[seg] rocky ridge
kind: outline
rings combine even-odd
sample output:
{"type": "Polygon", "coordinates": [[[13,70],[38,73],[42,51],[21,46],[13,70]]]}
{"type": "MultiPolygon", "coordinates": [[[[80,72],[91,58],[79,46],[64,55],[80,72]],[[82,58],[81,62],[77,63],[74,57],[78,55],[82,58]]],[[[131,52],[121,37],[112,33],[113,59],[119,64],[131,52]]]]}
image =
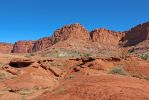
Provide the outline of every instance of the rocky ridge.
{"type": "Polygon", "coordinates": [[[124,38],[125,44],[125,46],[130,46],[135,45],[145,40],[148,40],[149,38],[149,22],[145,22],[147,23],[140,24],[133,28],[128,31],[124,32],[126,33],[124,38]]]}
{"type": "Polygon", "coordinates": [[[36,41],[19,41],[14,44],[0,43],[0,52],[3,53],[30,53],[40,51],[45,49],[59,42],[62,42],[66,40],[73,41],[79,41],[79,40],[89,43],[87,44],[93,43],[95,47],[98,45],[102,45],[106,47],[113,46],[128,46],[135,45],[145,40],[148,40],[149,28],[149,22],[146,22],[146,23],[138,25],[130,30],[129,31],[121,32],[117,32],[109,30],[102,28],[96,29],[90,32],[84,28],[81,24],[75,24],[67,25],[59,29],[57,29],[51,37],[48,37],[42,38],[36,41]]]}

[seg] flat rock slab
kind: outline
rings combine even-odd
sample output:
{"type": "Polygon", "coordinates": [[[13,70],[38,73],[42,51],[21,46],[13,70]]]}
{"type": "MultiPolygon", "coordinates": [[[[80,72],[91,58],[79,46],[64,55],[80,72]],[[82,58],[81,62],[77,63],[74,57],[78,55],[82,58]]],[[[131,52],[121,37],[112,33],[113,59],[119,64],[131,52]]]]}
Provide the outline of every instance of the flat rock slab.
{"type": "Polygon", "coordinates": [[[26,67],[35,62],[36,61],[34,61],[30,59],[26,59],[22,58],[23,59],[19,58],[14,58],[16,59],[12,59],[9,64],[11,67],[21,68],[22,67],[26,67]]]}
{"type": "Polygon", "coordinates": [[[56,67],[49,67],[49,69],[55,76],[60,77],[63,73],[64,72],[60,69],[56,67]]]}

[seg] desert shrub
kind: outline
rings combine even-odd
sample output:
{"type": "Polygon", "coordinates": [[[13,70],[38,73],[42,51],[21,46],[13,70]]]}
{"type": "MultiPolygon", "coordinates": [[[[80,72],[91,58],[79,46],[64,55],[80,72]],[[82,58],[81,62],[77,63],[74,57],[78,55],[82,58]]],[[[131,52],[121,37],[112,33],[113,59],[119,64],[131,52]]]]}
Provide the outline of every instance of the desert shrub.
{"type": "Polygon", "coordinates": [[[140,58],[144,60],[148,60],[149,59],[149,55],[147,54],[143,54],[139,55],[140,58]]]}
{"type": "Polygon", "coordinates": [[[93,54],[88,52],[83,52],[72,50],[62,50],[58,52],[50,52],[46,54],[42,55],[42,57],[46,57],[59,58],[64,58],[75,57],[73,58],[80,57],[88,57],[93,56],[93,54]]]}
{"type": "Polygon", "coordinates": [[[128,74],[122,66],[120,66],[112,68],[109,72],[109,74],[113,74],[122,75],[127,75],[128,74]]]}
{"type": "Polygon", "coordinates": [[[67,57],[68,56],[67,52],[62,52],[58,54],[59,59],[60,58],[67,57]]]}
{"type": "Polygon", "coordinates": [[[128,54],[131,54],[135,51],[130,50],[128,50],[128,54]]]}

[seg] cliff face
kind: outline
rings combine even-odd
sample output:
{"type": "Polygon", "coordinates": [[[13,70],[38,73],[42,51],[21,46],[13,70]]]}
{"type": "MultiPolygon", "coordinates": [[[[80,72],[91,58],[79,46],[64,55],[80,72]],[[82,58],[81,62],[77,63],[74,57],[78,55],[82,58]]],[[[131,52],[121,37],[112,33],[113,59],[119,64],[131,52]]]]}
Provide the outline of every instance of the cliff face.
{"type": "Polygon", "coordinates": [[[13,44],[5,43],[0,43],[0,53],[11,53],[12,47],[13,49],[13,44]]]}
{"type": "Polygon", "coordinates": [[[30,53],[40,51],[45,49],[51,46],[51,41],[49,37],[45,37],[47,38],[42,38],[36,41],[19,41],[14,44],[13,48],[12,53],[30,53]]]}
{"type": "Polygon", "coordinates": [[[82,25],[78,24],[71,24],[73,25],[68,25],[61,28],[55,31],[53,35],[50,37],[42,38],[36,41],[20,41],[15,43],[12,51],[14,53],[28,53],[40,51],[45,49],[57,43],[58,42],[64,41],[68,39],[75,39],[79,40],[88,41],[90,37],[89,34],[89,33],[82,25]]]}
{"type": "Polygon", "coordinates": [[[139,25],[126,32],[126,34],[124,39],[125,43],[126,41],[125,46],[130,46],[138,44],[140,42],[145,41],[143,40],[148,40],[149,38],[149,22],[145,22],[147,23],[141,24],[139,25]]]}
{"type": "Polygon", "coordinates": [[[80,24],[70,24],[72,25],[68,25],[63,27],[62,28],[55,31],[53,36],[51,38],[52,44],[54,44],[60,41],[63,41],[69,39],[75,39],[86,40],[84,41],[89,40],[90,36],[89,37],[89,32],[80,24]]]}
{"type": "Polygon", "coordinates": [[[14,44],[0,43],[0,52],[3,53],[11,53],[9,52],[16,53],[28,53],[40,51],[45,49],[59,42],[61,42],[61,45],[63,45],[63,41],[68,40],[67,42],[68,42],[71,44],[69,45],[73,44],[72,46],[75,46],[79,48],[84,48],[82,47],[88,45],[92,45],[91,47],[93,48],[100,45],[103,45],[108,48],[110,46],[114,47],[115,46],[120,46],[122,43],[124,47],[125,46],[129,46],[138,44],[138,43],[149,39],[149,22],[143,24],[141,24],[135,27],[128,31],[122,32],[117,32],[108,30],[103,28],[97,29],[94,30],[89,33],[81,24],[75,24],[67,25],[59,29],[57,29],[51,37],[48,37],[42,38],[36,41],[19,41],[14,44]],[[95,44],[93,45],[91,44],[95,42],[95,44]],[[84,45],[81,45],[82,44],[84,45]]]}
{"type": "Polygon", "coordinates": [[[91,40],[94,42],[98,42],[100,44],[107,45],[118,46],[122,41],[121,40],[124,35],[124,33],[120,32],[116,32],[101,28],[102,29],[97,29],[93,30],[90,34],[91,36],[91,40]]]}
{"type": "Polygon", "coordinates": [[[46,38],[42,38],[36,41],[35,42],[32,49],[32,52],[35,52],[43,50],[51,46],[52,45],[51,41],[49,37],[44,37],[46,38]]]}
{"type": "Polygon", "coordinates": [[[19,41],[15,43],[13,47],[12,53],[31,53],[32,51],[32,49],[34,45],[35,41],[19,41]]]}

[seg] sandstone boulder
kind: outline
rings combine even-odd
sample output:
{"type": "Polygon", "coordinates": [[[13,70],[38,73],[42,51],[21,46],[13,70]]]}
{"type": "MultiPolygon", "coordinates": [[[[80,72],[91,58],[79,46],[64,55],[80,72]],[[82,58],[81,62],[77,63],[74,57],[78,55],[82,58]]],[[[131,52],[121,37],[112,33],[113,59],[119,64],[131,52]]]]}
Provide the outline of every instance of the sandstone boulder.
{"type": "Polygon", "coordinates": [[[60,69],[59,68],[50,66],[48,69],[56,76],[59,77],[63,74],[63,71],[60,69]]]}
{"type": "Polygon", "coordinates": [[[13,75],[17,75],[18,74],[18,70],[14,68],[10,67],[9,66],[6,70],[7,72],[12,74],[13,75]]]}
{"type": "Polygon", "coordinates": [[[46,62],[42,62],[41,65],[41,67],[45,69],[50,71],[51,72],[56,76],[59,77],[63,74],[63,70],[62,70],[59,68],[55,66],[51,66],[46,62]]]}

